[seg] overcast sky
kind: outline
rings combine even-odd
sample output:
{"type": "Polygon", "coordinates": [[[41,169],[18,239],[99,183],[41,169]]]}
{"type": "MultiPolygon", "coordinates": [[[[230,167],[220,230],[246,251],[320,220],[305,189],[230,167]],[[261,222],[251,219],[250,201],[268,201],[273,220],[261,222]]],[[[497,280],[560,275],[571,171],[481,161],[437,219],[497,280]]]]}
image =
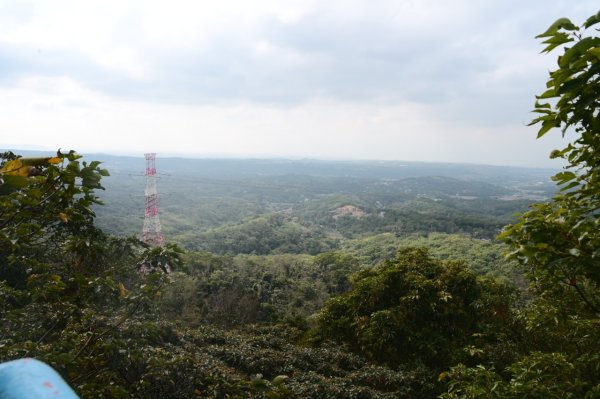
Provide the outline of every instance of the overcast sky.
{"type": "Polygon", "coordinates": [[[559,132],[535,141],[535,127],[526,127],[535,96],[543,91],[548,71],[554,67],[556,55],[540,55],[541,45],[533,38],[559,17],[568,17],[578,24],[598,10],[598,0],[344,0],[300,1],[283,0],[153,1],[22,1],[0,0],[0,146],[75,149],[82,152],[185,154],[202,156],[409,160],[536,166],[557,166],[547,158],[550,150],[564,145],[559,132]]]}

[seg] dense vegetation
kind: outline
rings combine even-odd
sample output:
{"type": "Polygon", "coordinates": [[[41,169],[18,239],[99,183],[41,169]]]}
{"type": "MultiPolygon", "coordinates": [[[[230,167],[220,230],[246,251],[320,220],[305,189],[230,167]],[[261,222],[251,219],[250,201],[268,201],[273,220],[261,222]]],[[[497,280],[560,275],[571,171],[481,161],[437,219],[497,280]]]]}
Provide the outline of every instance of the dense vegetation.
{"type": "MultiPolygon", "coordinates": [[[[0,158],[0,361],[31,355],[54,366],[82,397],[247,398],[464,398],[487,397],[512,398],[600,398],[600,302],[599,225],[600,89],[600,38],[585,35],[585,30],[600,21],[596,14],[580,28],[563,18],[542,35],[549,51],[568,44],[536,106],[541,137],[556,126],[575,139],[552,156],[566,159],[567,167],[553,177],[560,191],[549,190],[540,180],[539,171],[429,164],[289,162],[285,161],[196,161],[203,168],[160,183],[166,192],[163,219],[168,237],[178,243],[152,249],[130,235],[141,227],[131,187],[135,186],[125,159],[107,160],[117,177],[112,179],[97,161],[85,161],[74,152],[25,159],[7,151],[0,158]],[[553,195],[551,200],[533,205],[517,219],[512,215],[533,200],[553,195]],[[104,180],[108,190],[101,195],[104,180]]],[[[171,172],[190,169],[186,160],[170,160],[171,172]]]]}
{"type": "MultiPolygon", "coordinates": [[[[469,165],[327,162],[323,161],[187,160],[172,158],[158,158],[158,169],[163,172],[158,182],[162,220],[166,236],[189,250],[203,250],[221,254],[317,253],[337,249],[348,239],[357,239],[379,233],[391,233],[401,236],[413,233],[446,232],[493,240],[504,225],[515,221],[514,212],[526,210],[531,200],[549,198],[555,191],[549,178],[552,170],[516,168],[484,167],[469,165]]],[[[99,226],[115,235],[138,235],[143,223],[144,191],[144,158],[113,157],[97,155],[112,172],[105,180],[106,191],[99,194],[106,206],[96,208],[99,226]]]]}

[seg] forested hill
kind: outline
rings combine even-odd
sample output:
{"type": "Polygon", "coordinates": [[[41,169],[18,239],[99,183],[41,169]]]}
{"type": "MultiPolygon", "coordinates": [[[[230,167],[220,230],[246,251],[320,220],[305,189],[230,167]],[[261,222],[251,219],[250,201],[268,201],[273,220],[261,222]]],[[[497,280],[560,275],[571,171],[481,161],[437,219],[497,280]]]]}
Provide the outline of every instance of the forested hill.
{"type": "MultiPolygon", "coordinates": [[[[343,241],[383,233],[401,235],[419,232],[459,233],[481,238],[493,238],[504,225],[512,221],[515,212],[523,211],[531,201],[547,198],[553,193],[549,170],[490,166],[428,163],[319,161],[315,160],[262,160],[157,158],[159,200],[164,231],[168,239],[193,250],[205,250],[222,254],[316,253],[339,248],[343,241]]],[[[106,204],[98,209],[98,224],[115,235],[136,235],[141,230],[143,219],[145,176],[145,160],[141,158],[96,155],[88,157],[102,160],[111,173],[105,180],[106,191],[99,194],[106,204]]]]}

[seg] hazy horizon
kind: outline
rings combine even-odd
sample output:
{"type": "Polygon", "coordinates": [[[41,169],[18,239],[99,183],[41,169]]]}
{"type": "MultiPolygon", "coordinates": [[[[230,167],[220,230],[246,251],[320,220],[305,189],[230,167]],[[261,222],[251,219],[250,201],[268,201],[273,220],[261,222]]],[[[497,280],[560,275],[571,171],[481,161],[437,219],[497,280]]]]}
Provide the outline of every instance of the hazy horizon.
{"type": "MultiPolygon", "coordinates": [[[[530,166],[503,164],[479,163],[473,162],[419,161],[396,159],[338,158],[266,156],[248,154],[245,156],[239,156],[224,154],[204,154],[158,153],[151,151],[155,153],[159,165],[161,159],[203,160],[228,161],[274,161],[297,162],[350,163],[368,163],[372,164],[381,163],[395,164],[398,166],[417,164],[427,164],[477,166],[505,168],[513,168],[538,169],[542,170],[555,171],[561,167],[561,165],[551,166],[530,166]]],[[[144,153],[133,153],[105,152],[94,151],[82,152],[75,149],[69,149],[64,148],[60,151],[66,152],[73,150],[85,157],[92,156],[103,156],[144,159],[144,153]]],[[[0,151],[12,151],[19,155],[30,153],[49,154],[53,154],[57,151],[49,148],[42,148],[38,146],[32,146],[32,148],[7,146],[0,143],[0,151]]]]}

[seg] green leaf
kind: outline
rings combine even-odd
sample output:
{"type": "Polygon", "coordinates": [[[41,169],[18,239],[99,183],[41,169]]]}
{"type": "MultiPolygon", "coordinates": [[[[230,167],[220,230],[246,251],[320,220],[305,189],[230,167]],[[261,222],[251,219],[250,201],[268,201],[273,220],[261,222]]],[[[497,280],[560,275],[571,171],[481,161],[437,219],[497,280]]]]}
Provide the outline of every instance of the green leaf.
{"type": "Polygon", "coordinates": [[[553,50],[555,48],[565,43],[567,43],[572,41],[575,40],[565,33],[560,32],[552,36],[548,39],[542,42],[542,43],[547,44],[549,45],[543,49],[542,52],[549,52],[553,50]]]}
{"type": "Polygon", "coordinates": [[[10,188],[15,189],[23,188],[27,186],[30,182],[28,178],[27,177],[17,176],[6,175],[1,178],[4,182],[3,186],[4,185],[10,188]]]}
{"type": "Polygon", "coordinates": [[[560,190],[561,192],[569,190],[580,185],[580,183],[578,182],[572,182],[566,186],[561,188],[560,190]]]}
{"type": "Polygon", "coordinates": [[[550,113],[543,116],[536,118],[529,123],[528,126],[541,122],[551,121],[551,122],[555,123],[556,119],[556,115],[554,113],[550,113]]]}
{"type": "Polygon", "coordinates": [[[556,124],[555,120],[551,120],[553,121],[544,121],[541,128],[539,130],[537,136],[537,138],[541,138],[543,136],[550,130],[553,128],[557,127],[556,124]]]}
{"type": "Polygon", "coordinates": [[[577,30],[577,27],[567,18],[560,18],[553,23],[545,32],[541,34],[536,36],[536,38],[540,38],[553,36],[557,33],[559,29],[573,30],[577,30]]]}
{"type": "Polygon", "coordinates": [[[536,96],[537,99],[541,99],[552,98],[557,97],[557,94],[554,88],[552,88],[547,90],[539,96],[536,96]]]}
{"type": "Polygon", "coordinates": [[[586,29],[600,22],[600,10],[598,13],[588,18],[583,25],[586,29]]]}
{"type": "Polygon", "coordinates": [[[274,386],[278,386],[283,384],[289,377],[286,375],[278,375],[272,381],[272,383],[274,386]]]}
{"type": "Polygon", "coordinates": [[[587,50],[588,53],[594,56],[598,59],[600,60],[600,47],[595,47],[587,50]]]}
{"type": "Polygon", "coordinates": [[[575,173],[568,171],[564,171],[566,172],[561,172],[552,177],[552,179],[560,184],[562,184],[577,178],[577,176],[575,173]]]}
{"type": "Polygon", "coordinates": [[[548,103],[540,103],[536,101],[535,105],[535,108],[545,108],[550,109],[551,107],[552,106],[548,103]]]}

